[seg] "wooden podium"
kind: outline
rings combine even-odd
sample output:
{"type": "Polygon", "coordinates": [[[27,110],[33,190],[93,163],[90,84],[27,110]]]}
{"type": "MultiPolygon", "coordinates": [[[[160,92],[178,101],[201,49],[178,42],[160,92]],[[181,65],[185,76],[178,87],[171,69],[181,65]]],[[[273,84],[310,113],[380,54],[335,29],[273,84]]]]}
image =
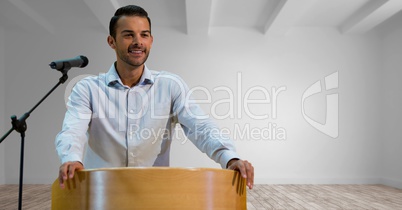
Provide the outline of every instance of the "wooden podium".
{"type": "Polygon", "coordinates": [[[73,179],[67,180],[65,185],[65,189],[61,189],[59,185],[58,179],[56,179],[52,186],[52,210],[102,210],[145,209],[184,209],[189,210],[200,209],[204,210],[209,209],[246,209],[246,186],[244,178],[241,177],[239,172],[231,170],[206,168],[180,168],[158,167],[150,167],[148,168],[113,168],[77,171],[73,179]]]}

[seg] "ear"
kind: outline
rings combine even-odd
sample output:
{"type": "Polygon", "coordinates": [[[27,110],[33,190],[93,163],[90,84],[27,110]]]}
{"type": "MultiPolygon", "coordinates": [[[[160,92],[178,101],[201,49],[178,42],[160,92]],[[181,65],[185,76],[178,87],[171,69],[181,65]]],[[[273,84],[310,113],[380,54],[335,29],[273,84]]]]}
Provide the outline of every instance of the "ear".
{"type": "Polygon", "coordinates": [[[112,49],[115,49],[116,48],[115,43],[115,41],[113,37],[109,35],[107,38],[107,41],[109,45],[112,49]]]}
{"type": "Polygon", "coordinates": [[[150,47],[152,48],[153,41],[153,37],[151,33],[151,43],[150,47]]]}

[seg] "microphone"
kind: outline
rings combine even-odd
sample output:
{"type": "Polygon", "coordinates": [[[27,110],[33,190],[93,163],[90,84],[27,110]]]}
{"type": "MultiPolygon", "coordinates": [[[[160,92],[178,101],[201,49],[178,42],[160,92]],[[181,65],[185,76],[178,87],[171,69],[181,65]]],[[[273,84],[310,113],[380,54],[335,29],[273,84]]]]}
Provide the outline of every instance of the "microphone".
{"type": "Polygon", "coordinates": [[[71,69],[72,67],[76,67],[83,68],[87,66],[89,61],[87,57],[82,55],[79,55],[79,56],[69,59],[53,61],[48,65],[53,69],[55,69],[59,71],[65,71],[71,69]]]}

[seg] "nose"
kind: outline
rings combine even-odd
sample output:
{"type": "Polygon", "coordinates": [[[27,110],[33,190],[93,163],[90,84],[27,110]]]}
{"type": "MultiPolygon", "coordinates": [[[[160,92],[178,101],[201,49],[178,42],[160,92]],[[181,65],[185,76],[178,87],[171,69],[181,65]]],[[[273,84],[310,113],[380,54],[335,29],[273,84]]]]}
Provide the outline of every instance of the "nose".
{"type": "Polygon", "coordinates": [[[133,37],[132,44],[135,46],[142,46],[142,42],[140,36],[138,35],[134,36],[133,37]]]}

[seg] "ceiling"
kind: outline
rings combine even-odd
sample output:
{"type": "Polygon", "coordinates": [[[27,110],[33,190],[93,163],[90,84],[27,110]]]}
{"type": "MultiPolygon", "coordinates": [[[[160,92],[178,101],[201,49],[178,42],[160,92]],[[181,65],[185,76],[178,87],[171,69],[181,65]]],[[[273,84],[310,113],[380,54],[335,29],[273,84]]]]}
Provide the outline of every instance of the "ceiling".
{"type": "Polygon", "coordinates": [[[137,4],[147,10],[152,20],[153,27],[169,27],[187,34],[207,34],[212,27],[224,27],[249,28],[255,29],[264,34],[276,33],[283,34],[292,27],[332,27],[337,29],[342,33],[366,33],[398,12],[402,10],[402,0],[112,0],[70,0],[66,1],[58,0],[1,0],[0,5],[0,27],[15,29],[35,30],[40,29],[53,33],[59,30],[68,29],[93,28],[107,32],[109,20],[116,8],[129,4],[137,4]]]}

